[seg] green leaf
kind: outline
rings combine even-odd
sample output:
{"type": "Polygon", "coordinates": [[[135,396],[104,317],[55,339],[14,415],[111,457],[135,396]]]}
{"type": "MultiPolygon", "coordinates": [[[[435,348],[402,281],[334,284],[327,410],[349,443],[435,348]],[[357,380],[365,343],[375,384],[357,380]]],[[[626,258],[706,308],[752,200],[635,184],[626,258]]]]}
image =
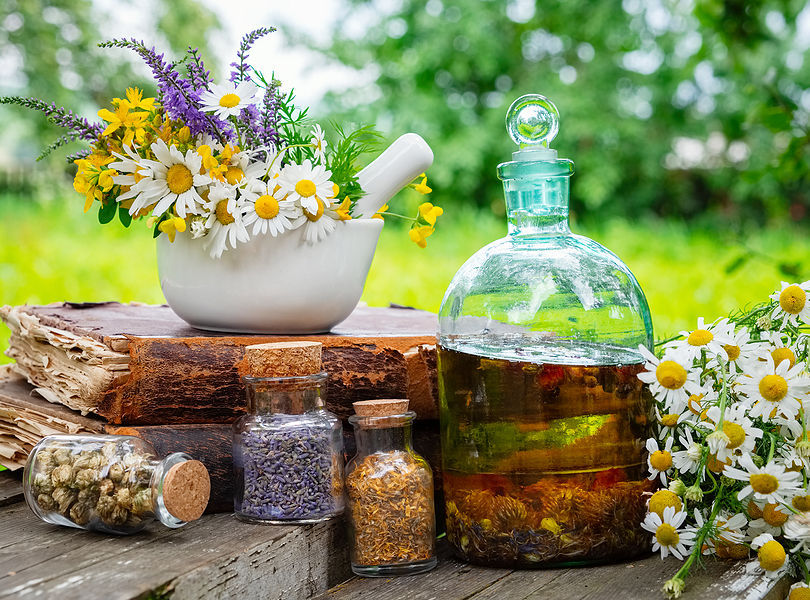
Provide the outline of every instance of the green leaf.
{"type": "Polygon", "coordinates": [[[119,205],[118,213],[119,219],[123,226],[127,229],[131,224],[132,218],[127,209],[119,205]]]}
{"type": "Polygon", "coordinates": [[[742,254],[737,257],[728,263],[725,268],[725,274],[731,274],[735,272],[741,268],[747,263],[750,258],[750,256],[746,254],[742,254]]]}
{"type": "Polygon", "coordinates": [[[778,268],[781,274],[782,274],[793,279],[801,279],[802,267],[801,263],[783,263],[778,263],[778,268]]]}
{"type": "Polygon", "coordinates": [[[111,222],[115,217],[118,206],[118,203],[114,201],[109,201],[106,205],[102,205],[98,213],[98,219],[101,224],[107,224],[111,222]]]}
{"type": "Polygon", "coordinates": [[[153,238],[157,238],[161,233],[161,230],[160,232],[159,227],[160,221],[161,223],[163,219],[159,219],[155,224],[153,230],[153,238]]]}

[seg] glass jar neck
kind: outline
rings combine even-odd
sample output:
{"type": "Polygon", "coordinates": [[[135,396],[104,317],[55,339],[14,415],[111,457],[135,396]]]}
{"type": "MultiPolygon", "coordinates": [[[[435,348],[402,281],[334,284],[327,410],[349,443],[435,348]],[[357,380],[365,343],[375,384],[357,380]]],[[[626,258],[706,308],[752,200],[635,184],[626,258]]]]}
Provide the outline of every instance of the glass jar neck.
{"type": "Polygon", "coordinates": [[[358,457],[366,456],[377,452],[386,452],[398,450],[410,452],[412,448],[412,424],[416,414],[410,411],[404,414],[387,417],[364,417],[352,416],[349,420],[354,427],[356,449],[358,457]]]}
{"type": "Polygon", "coordinates": [[[263,378],[246,376],[242,378],[246,388],[248,412],[252,414],[300,414],[325,408],[324,392],[327,374],[323,372],[317,374],[297,377],[263,378]]]}
{"type": "Polygon", "coordinates": [[[570,176],[573,171],[572,162],[565,160],[527,162],[515,161],[498,165],[498,176],[503,181],[509,231],[509,237],[539,237],[570,234],[568,219],[569,211],[569,190],[570,176]]]}

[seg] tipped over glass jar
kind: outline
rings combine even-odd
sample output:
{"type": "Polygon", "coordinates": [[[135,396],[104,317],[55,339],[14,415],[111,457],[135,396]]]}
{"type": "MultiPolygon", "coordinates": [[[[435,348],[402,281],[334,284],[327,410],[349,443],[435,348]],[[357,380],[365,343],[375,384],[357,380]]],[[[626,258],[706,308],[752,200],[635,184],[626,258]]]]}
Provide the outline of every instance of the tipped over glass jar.
{"type": "Polygon", "coordinates": [[[106,435],[54,435],[45,437],[34,447],[26,463],[23,475],[23,488],[27,504],[38,517],[48,523],[114,534],[130,534],[141,530],[153,518],[169,528],[177,528],[202,516],[210,496],[210,480],[205,465],[184,453],[173,453],[161,459],[149,443],[137,437],[106,435]]]}

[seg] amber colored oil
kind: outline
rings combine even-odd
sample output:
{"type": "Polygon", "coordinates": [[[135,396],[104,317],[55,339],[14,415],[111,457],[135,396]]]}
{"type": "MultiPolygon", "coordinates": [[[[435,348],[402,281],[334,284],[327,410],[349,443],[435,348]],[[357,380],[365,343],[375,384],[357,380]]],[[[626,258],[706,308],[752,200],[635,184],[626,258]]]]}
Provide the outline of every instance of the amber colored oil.
{"type": "Polygon", "coordinates": [[[591,366],[548,364],[489,358],[439,347],[440,410],[447,537],[458,556],[477,564],[517,567],[535,567],[606,562],[625,559],[649,552],[649,535],[639,527],[646,513],[644,492],[656,488],[645,476],[644,451],[651,401],[637,375],[643,368],[641,363],[591,366]]]}

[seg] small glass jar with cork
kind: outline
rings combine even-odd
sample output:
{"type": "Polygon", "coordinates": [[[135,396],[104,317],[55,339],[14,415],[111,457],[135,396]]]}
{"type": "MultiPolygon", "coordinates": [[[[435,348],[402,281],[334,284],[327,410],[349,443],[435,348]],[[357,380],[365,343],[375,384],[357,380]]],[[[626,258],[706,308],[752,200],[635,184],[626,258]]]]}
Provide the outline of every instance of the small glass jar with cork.
{"type": "Polygon", "coordinates": [[[45,437],[34,447],[26,463],[23,475],[23,486],[26,502],[36,516],[48,523],[113,534],[131,534],[141,530],[153,518],[168,527],[177,528],[201,517],[207,505],[210,493],[210,478],[205,466],[185,453],[173,453],[161,459],[149,443],[137,437],[106,435],[55,435],[45,437]]]}
{"type": "Polygon", "coordinates": [[[412,449],[412,424],[417,414],[408,410],[408,399],[380,399],[353,403],[356,414],[348,419],[354,428],[357,454],[347,465],[346,486],[351,561],[353,573],[363,576],[388,576],[421,573],[434,568],[437,562],[435,547],[436,538],[432,471],[428,463],[412,449]]]}
{"type": "Polygon", "coordinates": [[[325,391],[327,375],[322,368],[322,344],[314,342],[283,342],[246,346],[244,360],[240,366],[246,388],[248,413],[234,424],[233,456],[235,471],[234,511],[238,519],[248,522],[270,524],[303,524],[320,522],[342,514],[344,506],[343,493],[343,446],[341,421],[325,408],[325,391]]]}

